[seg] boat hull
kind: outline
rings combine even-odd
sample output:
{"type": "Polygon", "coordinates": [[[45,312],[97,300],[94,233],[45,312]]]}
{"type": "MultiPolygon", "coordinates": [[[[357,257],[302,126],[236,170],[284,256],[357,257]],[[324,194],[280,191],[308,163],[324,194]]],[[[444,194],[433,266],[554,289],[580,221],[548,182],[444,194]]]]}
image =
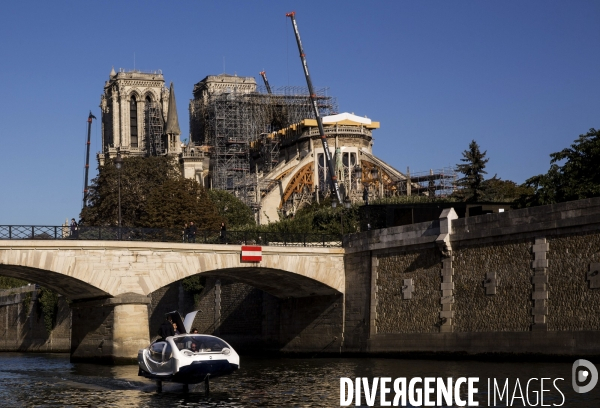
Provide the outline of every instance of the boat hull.
{"type": "Polygon", "coordinates": [[[183,334],[181,335],[171,336],[153,343],[146,349],[139,350],[138,355],[139,375],[153,380],[191,384],[196,384],[204,381],[209,378],[215,378],[233,373],[240,367],[239,355],[224,341],[215,336],[195,334],[183,334]]]}

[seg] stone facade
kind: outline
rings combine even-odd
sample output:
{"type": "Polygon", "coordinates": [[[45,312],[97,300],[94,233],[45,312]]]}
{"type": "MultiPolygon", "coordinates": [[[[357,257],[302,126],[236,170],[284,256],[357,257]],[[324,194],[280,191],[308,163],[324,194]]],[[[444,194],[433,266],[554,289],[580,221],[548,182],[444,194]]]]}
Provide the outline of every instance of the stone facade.
{"type": "Polygon", "coordinates": [[[439,270],[440,268],[441,256],[437,248],[431,248],[415,252],[378,255],[377,282],[377,317],[376,321],[377,333],[430,333],[439,331],[439,289],[441,281],[439,270]],[[406,280],[412,280],[413,289],[409,299],[407,293],[403,294],[403,288],[406,280]]]}
{"type": "MultiPolygon", "coordinates": [[[[113,68],[109,76],[109,80],[105,83],[100,105],[102,126],[102,151],[98,156],[99,163],[103,165],[105,158],[115,158],[118,150],[124,157],[131,156],[147,156],[151,154],[149,135],[152,131],[153,123],[150,123],[149,108],[155,108],[157,115],[158,125],[162,127],[167,119],[169,107],[169,91],[165,86],[164,78],[161,71],[146,73],[134,70],[128,72],[121,70],[116,73],[113,68]]],[[[173,148],[179,148],[179,139],[177,145],[173,148]]]]}
{"type": "Polygon", "coordinates": [[[531,297],[531,242],[527,241],[498,243],[494,245],[477,245],[455,248],[453,252],[454,281],[455,300],[454,331],[459,332],[530,331],[532,320],[530,310],[532,306],[531,297]],[[490,272],[495,272],[497,283],[495,294],[487,294],[485,285],[486,275],[490,272]]]}
{"type": "Polygon", "coordinates": [[[590,264],[600,262],[600,232],[590,232],[583,234],[571,234],[563,236],[549,237],[548,276],[549,295],[548,302],[548,331],[580,331],[589,330],[600,331],[600,289],[592,289],[587,278],[590,264]]]}

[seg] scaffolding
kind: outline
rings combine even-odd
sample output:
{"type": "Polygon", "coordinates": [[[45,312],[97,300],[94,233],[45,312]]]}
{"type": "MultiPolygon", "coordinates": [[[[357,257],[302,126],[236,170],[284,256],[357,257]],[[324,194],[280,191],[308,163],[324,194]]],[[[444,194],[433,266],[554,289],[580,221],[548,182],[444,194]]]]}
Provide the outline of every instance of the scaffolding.
{"type": "MultiPolygon", "coordinates": [[[[266,175],[278,164],[280,143],[272,136],[274,132],[306,119],[314,118],[311,102],[306,87],[286,87],[274,89],[269,94],[264,87],[259,87],[257,92],[238,92],[228,89],[223,92],[206,96],[197,96],[190,104],[190,126],[192,142],[197,145],[209,146],[211,153],[211,188],[230,191],[251,207],[258,205],[257,200],[260,196],[255,172],[260,169],[266,175]],[[251,144],[260,147],[251,153],[251,144]]],[[[317,104],[321,114],[325,116],[337,113],[337,104],[335,99],[327,95],[327,88],[317,90],[317,104]]]]}
{"type": "Polygon", "coordinates": [[[445,197],[450,196],[453,192],[456,184],[457,176],[455,169],[451,167],[435,170],[431,169],[427,172],[421,172],[413,173],[407,172],[406,176],[406,180],[400,181],[398,185],[398,189],[399,195],[426,195],[430,197],[445,197]]]}
{"type": "Polygon", "coordinates": [[[163,140],[164,126],[161,105],[156,102],[151,102],[147,101],[145,107],[145,122],[146,146],[147,154],[151,156],[156,156],[163,155],[165,151],[163,140]]]}

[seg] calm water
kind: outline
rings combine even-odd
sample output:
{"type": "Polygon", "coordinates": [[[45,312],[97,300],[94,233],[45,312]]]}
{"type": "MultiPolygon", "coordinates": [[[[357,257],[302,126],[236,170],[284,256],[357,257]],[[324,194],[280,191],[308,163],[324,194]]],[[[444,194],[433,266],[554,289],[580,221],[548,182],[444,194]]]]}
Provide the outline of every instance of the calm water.
{"type": "MultiPolygon", "coordinates": [[[[162,393],[156,393],[154,383],[137,375],[137,366],[103,366],[69,363],[68,355],[0,353],[0,407],[70,407],[91,406],[114,407],[338,407],[340,402],[340,377],[393,377],[480,377],[478,399],[481,406],[487,406],[487,378],[509,379],[512,389],[518,377],[524,387],[530,377],[562,377],[566,381],[558,382],[559,388],[565,395],[564,407],[600,407],[600,383],[590,394],[574,394],[571,385],[571,363],[518,363],[384,359],[377,358],[303,359],[275,359],[242,357],[240,370],[233,375],[211,381],[211,395],[205,396],[203,385],[191,387],[189,393],[183,393],[181,385],[165,383],[162,393]]],[[[561,404],[562,398],[549,382],[550,392],[545,395],[544,404],[561,404]]],[[[512,406],[523,406],[521,399],[516,399],[512,406]]],[[[507,406],[499,403],[495,406],[507,406]]]]}

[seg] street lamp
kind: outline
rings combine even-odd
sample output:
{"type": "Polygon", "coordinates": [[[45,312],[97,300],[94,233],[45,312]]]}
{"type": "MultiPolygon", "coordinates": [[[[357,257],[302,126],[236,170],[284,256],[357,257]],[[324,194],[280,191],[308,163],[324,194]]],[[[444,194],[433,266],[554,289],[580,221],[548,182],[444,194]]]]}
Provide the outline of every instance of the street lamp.
{"type": "MultiPolygon", "coordinates": [[[[344,212],[344,208],[347,209],[351,208],[351,202],[350,197],[346,196],[343,201],[343,207],[340,213],[341,229],[341,234],[343,237],[343,229],[344,217],[343,219],[344,212]]],[[[338,203],[336,199],[333,199],[331,203],[332,208],[336,208],[338,203]]]]}
{"type": "Polygon", "coordinates": [[[121,209],[121,169],[123,164],[123,160],[121,157],[120,152],[117,152],[117,156],[114,161],[115,168],[117,169],[118,175],[118,239],[121,240],[121,228],[122,224],[121,209]]]}
{"type": "Polygon", "coordinates": [[[347,209],[351,208],[351,201],[349,197],[347,195],[344,200],[344,207],[347,209]]]}
{"type": "Polygon", "coordinates": [[[362,180],[362,166],[359,164],[358,164],[354,166],[354,178],[359,184],[362,180]]]}
{"type": "Polygon", "coordinates": [[[371,170],[371,179],[376,180],[378,179],[379,175],[378,169],[375,167],[374,166],[371,170]]]}

